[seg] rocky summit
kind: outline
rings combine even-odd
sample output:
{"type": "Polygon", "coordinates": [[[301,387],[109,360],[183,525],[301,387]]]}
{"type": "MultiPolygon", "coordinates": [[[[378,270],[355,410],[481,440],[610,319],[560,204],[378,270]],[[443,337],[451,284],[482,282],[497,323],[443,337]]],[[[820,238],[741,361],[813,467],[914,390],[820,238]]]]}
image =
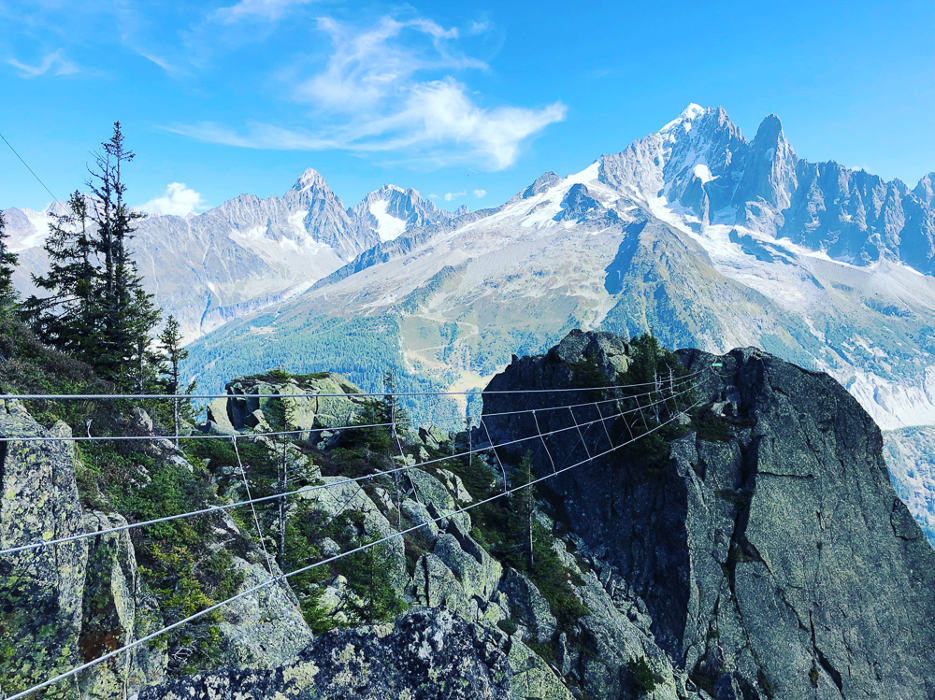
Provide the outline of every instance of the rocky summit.
{"type": "Polygon", "coordinates": [[[400,421],[397,436],[379,428],[386,401],[365,395],[339,374],[292,376],[280,371],[237,380],[179,446],[160,437],[160,422],[138,407],[104,425],[146,439],[139,445],[99,452],[67,441],[17,442],[26,435],[66,438],[85,422],[41,403],[2,402],[0,420],[0,549],[235,501],[280,491],[284,478],[295,492],[281,509],[275,501],[88,539],[0,557],[0,689],[8,695],[109,652],[215,602],[237,598],[210,615],[47,689],[47,698],[237,698],[650,698],[661,699],[935,698],[935,553],[889,482],[880,431],[858,402],[833,379],[747,347],[718,356],[696,350],[666,351],[649,335],[631,341],[609,333],[573,331],[544,355],[516,357],[483,392],[482,422],[457,435],[400,421]],[[288,442],[269,434],[284,430],[297,434],[288,442]],[[277,400],[278,395],[327,394],[277,400]]]}
{"type": "MultiPolygon", "coordinates": [[[[625,591],[646,605],[652,638],[697,685],[717,697],[863,697],[918,698],[935,696],[935,675],[928,660],[935,647],[935,557],[921,530],[890,486],[879,429],[851,396],[827,375],[807,371],[755,349],[739,349],[719,358],[692,349],[678,352],[686,368],[701,371],[696,384],[705,413],[701,428],[669,442],[669,458],[649,471],[643,462],[611,456],[544,482],[552,497],[562,501],[579,554],[594,553],[625,591]]],[[[610,367],[615,357],[626,356],[626,345],[611,335],[571,335],[544,357],[519,359],[489,385],[492,390],[552,384],[568,373],[568,365],[592,352],[610,367]]],[[[578,436],[570,432],[547,443],[552,454],[575,453],[578,436]]],[[[513,429],[495,417],[487,421],[496,442],[513,429]]],[[[560,429],[569,419],[560,412],[542,421],[542,431],[560,429]]],[[[540,473],[552,468],[542,446],[535,460],[540,473]]],[[[484,409],[496,413],[507,400],[490,395],[484,409]]],[[[596,439],[591,451],[608,448],[596,439]]]]}

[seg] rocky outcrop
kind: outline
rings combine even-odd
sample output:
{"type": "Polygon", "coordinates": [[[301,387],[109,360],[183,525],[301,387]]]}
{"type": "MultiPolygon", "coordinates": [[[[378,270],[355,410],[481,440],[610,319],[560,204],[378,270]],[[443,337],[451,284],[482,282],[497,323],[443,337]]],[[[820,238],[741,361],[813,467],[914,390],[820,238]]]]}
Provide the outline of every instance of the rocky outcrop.
{"type": "MultiPolygon", "coordinates": [[[[616,412],[637,405],[632,397],[613,400],[600,386],[626,381],[625,373],[646,371],[646,341],[575,331],[544,356],[519,358],[492,381],[484,397],[485,431],[473,433],[473,446],[511,441],[493,456],[475,455],[469,463],[448,458],[448,437],[424,432],[395,457],[324,440],[285,449],[289,472],[309,486],[291,498],[286,513],[308,519],[301,552],[328,557],[379,539],[379,589],[396,598],[390,622],[329,631],[314,639],[310,630],[359,624],[366,594],[351,558],[300,588],[241,533],[235,515],[214,514],[206,529],[202,562],[219,553],[227,583],[215,600],[256,589],[221,609],[209,623],[218,645],[198,666],[181,666],[170,644],[145,645],[101,664],[49,697],[232,698],[246,697],[449,698],[651,698],[671,700],[893,697],[935,697],[935,679],[928,658],[935,645],[935,554],[889,483],[879,430],[851,396],[828,376],[803,370],[755,349],[740,349],[718,358],[692,350],[655,355],[698,374],[687,414],[670,405],[626,424],[616,412]],[[538,476],[579,464],[540,483],[532,493],[536,569],[511,537],[516,503],[491,500],[501,486],[500,458],[509,484],[515,484],[515,467],[528,451],[538,476]],[[372,474],[386,465],[399,467],[395,479],[372,474]],[[629,443],[656,420],[656,436],[629,443]],[[506,390],[557,389],[566,391],[502,393],[506,390]],[[438,453],[443,461],[414,466],[438,453]]],[[[135,536],[121,532],[1,559],[3,691],[16,690],[156,631],[179,616],[162,611],[134,551],[135,536]]],[[[13,442],[0,442],[0,542],[3,546],[122,525],[123,516],[79,506],[73,448],[66,442],[13,442]]],[[[165,466],[203,479],[211,495],[240,500],[240,477],[223,449],[191,463],[166,440],[140,450],[134,478],[145,484],[165,466]]],[[[277,416],[271,397],[288,385],[260,384],[230,401],[241,421],[253,414],[260,428],[277,416]]],[[[46,431],[13,401],[0,410],[0,435],[68,436],[62,423],[46,431]]],[[[279,446],[244,425],[244,456],[280,455],[279,446]]],[[[132,429],[146,433],[153,423],[138,410],[132,429]]],[[[305,425],[334,413],[317,405],[305,425]]],[[[273,523],[279,515],[269,507],[257,519],[273,523]]],[[[249,478],[259,479],[258,463],[245,466],[249,478]]],[[[172,597],[171,577],[160,595],[172,597]]]]}
{"type": "MultiPolygon", "coordinates": [[[[617,606],[635,604],[634,620],[646,622],[654,643],[691,676],[690,684],[718,697],[935,697],[935,677],[922,651],[935,648],[935,554],[890,485],[882,455],[880,431],[852,397],[828,375],[808,372],[755,349],[740,349],[718,359],[695,350],[679,354],[687,369],[704,371],[697,382],[698,419],[671,442],[669,459],[649,465],[637,450],[616,452],[542,483],[566,509],[569,529],[580,541],[579,553],[619,582],[617,606]]],[[[568,385],[570,354],[554,351],[543,357],[517,360],[489,384],[491,390],[568,385]]],[[[549,453],[560,467],[585,457],[579,434],[570,430],[548,439],[549,453]]],[[[612,424],[609,436],[584,433],[592,455],[628,439],[620,421],[612,424]]],[[[515,416],[485,420],[496,441],[531,429],[515,416]]],[[[568,413],[542,411],[539,416],[543,432],[571,425],[568,413]]],[[[545,396],[510,397],[511,408],[547,406],[545,396]]],[[[505,411],[504,395],[486,394],[484,412],[505,411]]],[[[539,474],[553,468],[542,446],[532,451],[539,474]]]]}
{"type": "MultiPolygon", "coordinates": [[[[231,434],[250,429],[265,431],[308,431],[349,425],[365,414],[373,402],[369,398],[354,396],[362,391],[341,375],[332,373],[320,373],[295,377],[277,378],[272,376],[243,379],[228,383],[225,390],[229,397],[212,400],[208,410],[208,424],[211,431],[231,434]]],[[[321,438],[321,432],[301,434],[302,439],[321,438]]]]}
{"type": "MultiPolygon", "coordinates": [[[[0,658],[6,677],[2,682],[4,692],[26,688],[71,667],[80,661],[78,642],[82,626],[82,604],[85,574],[88,564],[88,541],[78,541],[36,550],[28,550],[0,557],[0,658]]],[[[0,441],[0,547],[7,548],[32,542],[66,537],[84,531],[75,478],[75,456],[73,443],[59,439],[72,435],[67,425],[57,422],[49,431],[40,426],[18,401],[1,401],[0,406],[0,436],[7,438],[22,436],[50,438],[49,441],[0,441]]],[[[52,690],[50,697],[74,697],[74,689],[61,688],[52,690]]]]}
{"type": "Polygon", "coordinates": [[[503,635],[465,622],[451,612],[435,609],[412,609],[391,624],[332,631],[318,638],[287,665],[270,671],[230,670],[193,676],[143,690],[139,700],[178,700],[195,697],[207,700],[232,700],[245,697],[342,698],[357,700],[383,700],[396,697],[417,700],[449,700],[483,698],[509,700],[511,670],[508,661],[509,640],[503,635]]]}
{"type": "MultiPolygon", "coordinates": [[[[17,692],[106,654],[163,628],[178,616],[166,619],[162,610],[167,601],[147,588],[129,529],[0,556],[0,692],[17,692]]],[[[0,533],[0,549],[125,526],[128,520],[118,513],[82,509],[76,477],[77,457],[68,426],[60,422],[47,431],[16,401],[0,402],[0,533]]],[[[218,513],[211,544],[216,547],[233,546],[242,556],[231,556],[231,568],[240,582],[235,594],[254,587],[261,587],[221,610],[214,631],[222,653],[216,662],[269,668],[291,658],[311,640],[311,634],[288,585],[264,585],[272,576],[259,564],[247,560],[257,558],[232,519],[218,513]]],[[[47,697],[121,697],[166,679],[169,663],[164,638],[117,655],[45,691],[47,697]]],[[[139,455],[149,459],[150,468],[160,462],[175,470],[190,474],[194,468],[169,441],[156,439],[141,447],[139,455]]],[[[135,408],[128,430],[133,434],[151,434],[153,423],[145,412],[135,408]]],[[[147,467],[137,464],[134,478],[144,484],[153,478],[147,467]]],[[[282,574],[273,564],[273,577],[282,574]]]]}

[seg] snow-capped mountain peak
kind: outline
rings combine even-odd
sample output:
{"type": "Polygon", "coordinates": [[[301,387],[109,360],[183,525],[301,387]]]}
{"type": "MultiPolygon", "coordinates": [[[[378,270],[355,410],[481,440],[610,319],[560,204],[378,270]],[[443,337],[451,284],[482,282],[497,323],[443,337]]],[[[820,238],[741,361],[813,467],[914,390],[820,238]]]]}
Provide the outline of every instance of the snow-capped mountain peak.
{"type": "Polygon", "coordinates": [[[312,168],[307,168],[297,180],[292,189],[299,192],[304,191],[311,190],[328,189],[324,179],[319,172],[312,168]]]}
{"type": "Polygon", "coordinates": [[[393,184],[384,184],[381,188],[370,193],[359,203],[348,210],[348,214],[362,233],[374,237],[380,242],[394,240],[408,230],[451,219],[453,215],[449,212],[438,209],[433,202],[421,196],[418,191],[411,188],[405,189],[393,184]]]}
{"type": "Polygon", "coordinates": [[[664,125],[659,131],[660,134],[666,134],[676,131],[680,128],[686,132],[690,131],[692,123],[694,120],[704,115],[708,110],[700,105],[693,103],[689,103],[689,105],[681,112],[677,118],[664,125]]]}

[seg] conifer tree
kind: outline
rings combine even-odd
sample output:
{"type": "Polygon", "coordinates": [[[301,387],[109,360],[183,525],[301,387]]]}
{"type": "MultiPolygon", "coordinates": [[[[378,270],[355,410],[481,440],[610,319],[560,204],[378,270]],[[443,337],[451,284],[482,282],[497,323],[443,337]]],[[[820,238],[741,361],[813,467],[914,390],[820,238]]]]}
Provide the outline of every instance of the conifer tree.
{"type": "Polygon", "coordinates": [[[129,319],[128,323],[133,341],[133,351],[129,366],[132,370],[130,378],[138,393],[145,393],[158,388],[160,354],[152,348],[152,331],[160,320],[161,312],[152,301],[152,297],[143,290],[138,284],[133,290],[133,297],[127,313],[129,319]]]}
{"type": "Polygon", "coordinates": [[[394,438],[401,432],[409,429],[410,425],[410,421],[407,412],[401,407],[397,392],[397,386],[395,381],[395,377],[392,371],[387,370],[384,374],[383,385],[384,383],[384,395],[382,403],[382,422],[391,423],[396,434],[394,438]]]}
{"type": "MultiPolygon", "coordinates": [[[[158,338],[162,351],[164,362],[161,372],[164,376],[166,393],[173,394],[180,394],[180,363],[188,357],[188,351],[182,345],[182,338],[178,321],[174,316],[170,315],[163,330],[158,338]]],[[[180,415],[180,400],[177,396],[173,401],[173,412],[174,434],[179,435],[180,415]]]]}
{"type": "Polygon", "coordinates": [[[526,452],[515,471],[514,476],[514,491],[510,497],[514,515],[517,520],[517,526],[514,531],[520,542],[519,546],[525,551],[529,571],[533,570],[535,565],[534,548],[534,527],[535,497],[534,486],[530,485],[534,478],[530,453],[526,452]]]}
{"type": "Polygon", "coordinates": [[[98,325],[97,312],[98,276],[87,208],[87,198],[76,190],[67,201],[65,213],[54,215],[44,247],[49,263],[49,269],[45,275],[32,275],[32,281],[38,287],[51,293],[42,299],[32,294],[23,304],[22,313],[42,341],[92,365],[96,358],[98,325]]]}
{"type": "Polygon", "coordinates": [[[10,251],[7,241],[8,235],[5,231],[5,221],[0,211],[0,309],[7,307],[14,302],[16,295],[12,281],[12,275],[15,267],[18,261],[18,256],[10,251]]]}
{"type": "Polygon", "coordinates": [[[113,136],[103,143],[91,172],[88,196],[77,192],[70,197],[65,214],[54,218],[45,246],[50,262],[48,274],[33,277],[37,287],[50,293],[45,298],[31,296],[24,305],[23,313],[42,341],[92,365],[98,373],[120,388],[145,392],[156,384],[158,357],[152,347],[152,334],[161,316],[150,295],[143,290],[142,280],[127,247],[134,231],[133,222],[142,216],[131,210],[125,202],[126,187],[121,169],[135,157],[126,147],[119,122],[115,122],[113,136]]]}
{"type": "Polygon", "coordinates": [[[126,148],[120,123],[115,121],[113,136],[101,146],[89,183],[94,205],[94,218],[97,228],[94,245],[102,261],[99,302],[101,306],[100,350],[96,368],[119,386],[143,388],[147,367],[151,367],[153,356],[149,354],[150,336],[160,316],[151,299],[142,289],[141,278],[127,248],[134,231],[133,222],[142,216],[129,208],[125,201],[126,187],[122,177],[123,166],[135,159],[135,154],[126,148]]]}

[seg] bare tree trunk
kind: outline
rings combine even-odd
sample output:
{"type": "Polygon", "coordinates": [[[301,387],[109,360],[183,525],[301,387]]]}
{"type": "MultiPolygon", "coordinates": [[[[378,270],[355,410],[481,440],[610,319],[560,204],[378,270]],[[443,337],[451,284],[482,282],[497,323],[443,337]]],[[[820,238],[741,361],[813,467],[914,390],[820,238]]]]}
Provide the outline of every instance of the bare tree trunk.
{"type": "MultiPolygon", "coordinates": [[[[174,425],[175,445],[177,449],[179,446],[180,414],[179,399],[177,397],[173,399],[173,415],[174,425]]],[[[176,384],[176,390],[172,393],[177,393],[178,389],[176,384]]]]}
{"type": "MultiPolygon", "coordinates": [[[[278,500],[279,508],[279,544],[278,548],[280,567],[285,568],[284,556],[285,550],[285,540],[286,518],[285,497],[281,495],[278,500]]],[[[288,483],[286,451],[286,443],[284,438],[283,440],[282,459],[280,473],[279,494],[285,494],[288,483]]]]}

